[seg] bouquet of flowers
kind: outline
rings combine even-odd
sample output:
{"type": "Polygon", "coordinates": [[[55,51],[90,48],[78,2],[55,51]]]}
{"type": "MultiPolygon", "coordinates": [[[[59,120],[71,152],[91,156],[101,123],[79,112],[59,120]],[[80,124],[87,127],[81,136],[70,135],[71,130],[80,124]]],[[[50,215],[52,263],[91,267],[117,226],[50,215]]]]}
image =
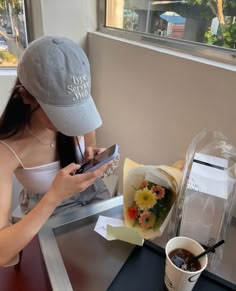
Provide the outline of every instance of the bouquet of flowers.
{"type": "Polygon", "coordinates": [[[129,170],[124,178],[124,185],[123,202],[125,223],[127,227],[131,227],[137,229],[141,236],[147,239],[153,238],[161,235],[168,223],[171,215],[171,211],[177,195],[179,186],[182,176],[182,174],[180,170],[173,167],[165,166],[141,166],[139,165],[129,170]]]}

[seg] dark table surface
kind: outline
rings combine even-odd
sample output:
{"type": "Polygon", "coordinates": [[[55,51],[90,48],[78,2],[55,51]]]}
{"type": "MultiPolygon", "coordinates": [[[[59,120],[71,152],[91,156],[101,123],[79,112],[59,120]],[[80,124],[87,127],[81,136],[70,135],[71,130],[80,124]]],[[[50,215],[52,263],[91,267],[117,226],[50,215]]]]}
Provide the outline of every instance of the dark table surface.
{"type": "Polygon", "coordinates": [[[23,252],[21,262],[18,268],[13,266],[4,268],[0,266],[0,290],[3,291],[50,291],[52,290],[50,282],[47,273],[37,236],[26,246],[23,252]]]}
{"type": "MultiPolygon", "coordinates": [[[[62,224],[61,228],[56,228],[54,235],[56,239],[56,244],[59,248],[67,271],[74,290],[100,290],[104,290],[105,285],[108,287],[122,266],[131,251],[130,247],[127,243],[116,240],[109,242],[93,231],[98,215],[102,214],[111,217],[119,218],[122,211],[122,205],[117,207],[91,216],[83,216],[80,220],[76,220],[70,224],[62,224]],[[91,289],[91,277],[93,278],[92,283],[97,282],[95,288],[91,289]],[[106,272],[101,266],[107,265],[106,272]],[[94,266],[97,273],[90,273],[94,271],[94,266]],[[97,281],[93,275],[97,275],[97,281]]],[[[0,291],[51,291],[52,289],[48,274],[51,270],[47,270],[44,261],[39,242],[37,235],[26,247],[23,252],[21,263],[19,268],[12,267],[0,268],[0,291]]],[[[220,268],[217,275],[221,276],[225,279],[235,283],[235,254],[234,250],[236,243],[236,228],[234,221],[227,242],[227,251],[225,251],[225,257],[221,264],[220,268]]],[[[55,266],[56,258],[52,256],[51,252],[47,249],[47,255],[53,260],[52,265],[55,266]]],[[[161,240],[165,240],[164,236],[158,239],[158,244],[162,246],[161,240]]],[[[56,273],[56,279],[60,278],[62,273],[56,273]]],[[[83,207],[80,212],[87,211],[83,207]]],[[[53,248],[49,250],[54,250],[54,246],[53,248]]]]}

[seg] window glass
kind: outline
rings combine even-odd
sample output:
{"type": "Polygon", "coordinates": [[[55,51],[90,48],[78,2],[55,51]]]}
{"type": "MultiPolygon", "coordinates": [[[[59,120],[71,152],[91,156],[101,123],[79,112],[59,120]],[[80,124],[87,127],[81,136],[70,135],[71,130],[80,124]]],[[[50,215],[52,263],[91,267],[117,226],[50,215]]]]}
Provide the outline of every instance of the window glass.
{"type": "Polygon", "coordinates": [[[0,67],[15,67],[18,63],[18,61],[23,51],[26,47],[28,42],[27,39],[26,24],[25,9],[23,0],[0,0],[0,67]]]}
{"type": "Polygon", "coordinates": [[[197,45],[201,44],[213,49],[219,48],[235,54],[236,44],[236,0],[161,0],[157,1],[139,0],[106,0],[106,26],[122,30],[147,34],[161,38],[178,41],[186,42],[197,45]]]}

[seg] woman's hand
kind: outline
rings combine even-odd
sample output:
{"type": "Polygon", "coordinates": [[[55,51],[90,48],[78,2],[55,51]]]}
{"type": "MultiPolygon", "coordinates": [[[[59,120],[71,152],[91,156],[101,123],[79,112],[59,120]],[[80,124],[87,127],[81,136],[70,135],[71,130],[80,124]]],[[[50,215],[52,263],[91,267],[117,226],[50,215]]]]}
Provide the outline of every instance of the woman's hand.
{"type": "Polygon", "coordinates": [[[105,148],[100,148],[90,147],[91,146],[85,148],[85,150],[84,155],[86,163],[89,159],[90,160],[96,155],[104,151],[105,150],[107,149],[105,148]]]}
{"type": "Polygon", "coordinates": [[[104,165],[97,169],[93,171],[80,174],[74,175],[75,171],[81,167],[76,164],[72,163],[59,171],[46,195],[48,196],[50,203],[54,203],[56,208],[59,204],[63,201],[67,199],[76,193],[83,191],[88,187],[95,182],[95,180],[102,176],[108,165],[104,165]]]}
{"type": "MultiPolygon", "coordinates": [[[[90,147],[86,147],[85,152],[85,160],[86,162],[91,159],[96,155],[106,150],[106,148],[100,148],[90,147]]],[[[113,173],[115,169],[118,165],[119,161],[119,156],[116,157],[116,158],[111,161],[107,163],[107,167],[103,174],[102,173],[101,178],[108,176],[113,173]]]]}

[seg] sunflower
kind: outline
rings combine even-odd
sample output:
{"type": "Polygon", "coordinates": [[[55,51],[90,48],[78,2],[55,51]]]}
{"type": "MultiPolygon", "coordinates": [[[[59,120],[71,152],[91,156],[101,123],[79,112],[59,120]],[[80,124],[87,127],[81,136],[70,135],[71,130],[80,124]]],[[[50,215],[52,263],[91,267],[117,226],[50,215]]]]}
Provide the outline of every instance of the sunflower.
{"type": "Polygon", "coordinates": [[[156,195],[150,190],[146,187],[145,188],[137,190],[135,193],[135,195],[134,199],[136,203],[141,210],[149,209],[153,207],[157,202],[156,199],[156,195]]]}

